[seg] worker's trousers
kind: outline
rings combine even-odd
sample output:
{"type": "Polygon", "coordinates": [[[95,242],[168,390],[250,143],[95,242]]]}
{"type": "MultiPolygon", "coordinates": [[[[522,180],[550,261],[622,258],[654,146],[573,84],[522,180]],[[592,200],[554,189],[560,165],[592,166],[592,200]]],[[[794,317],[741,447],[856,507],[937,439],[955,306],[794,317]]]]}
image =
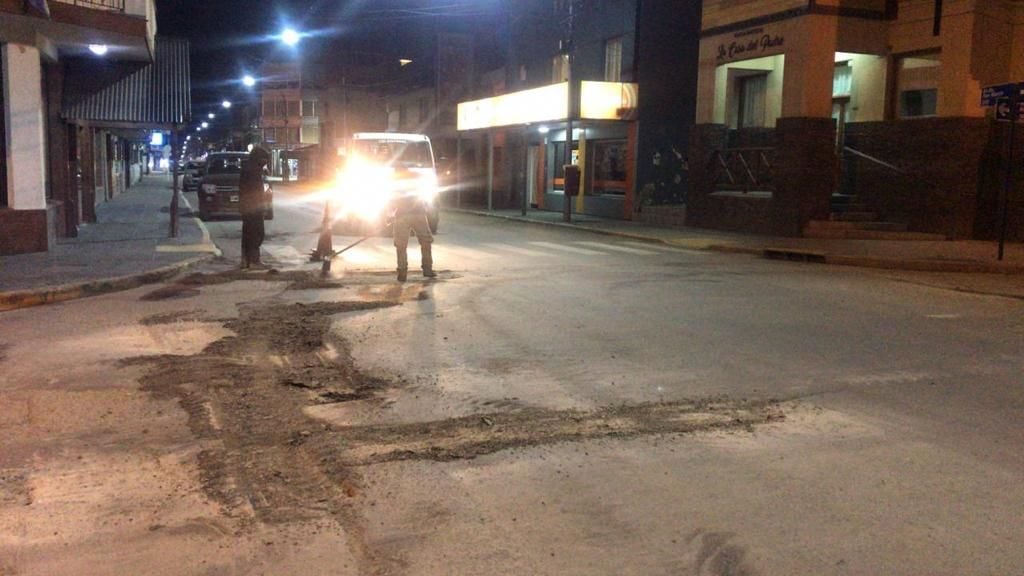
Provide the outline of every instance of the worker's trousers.
{"type": "Polygon", "coordinates": [[[433,237],[430,231],[427,217],[425,213],[412,213],[395,216],[393,236],[397,254],[398,272],[405,272],[408,268],[408,262],[407,249],[410,238],[410,232],[415,232],[421,251],[421,268],[425,271],[431,271],[433,265],[431,248],[433,237]]]}

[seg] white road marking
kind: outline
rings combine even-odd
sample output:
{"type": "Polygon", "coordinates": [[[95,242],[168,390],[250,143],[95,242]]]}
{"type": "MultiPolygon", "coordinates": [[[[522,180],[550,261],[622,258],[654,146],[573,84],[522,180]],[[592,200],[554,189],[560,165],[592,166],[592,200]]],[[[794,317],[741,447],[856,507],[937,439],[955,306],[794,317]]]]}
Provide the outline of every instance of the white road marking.
{"type": "Polygon", "coordinates": [[[961,318],[961,314],[931,314],[926,316],[927,318],[936,319],[957,319],[961,318]]]}
{"type": "Polygon", "coordinates": [[[536,257],[549,257],[553,255],[549,253],[528,249],[517,246],[504,244],[489,243],[481,245],[490,249],[501,251],[506,251],[525,256],[536,257]]]}
{"type": "Polygon", "coordinates": [[[575,254],[593,256],[607,256],[607,253],[603,252],[559,244],[547,242],[536,242],[529,242],[530,245],[542,247],[575,254]]]}
{"type": "Polygon", "coordinates": [[[588,242],[575,242],[574,244],[626,253],[636,255],[656,255],[660,253],[650,250],[628,247],[612,243],[588,242]]]}

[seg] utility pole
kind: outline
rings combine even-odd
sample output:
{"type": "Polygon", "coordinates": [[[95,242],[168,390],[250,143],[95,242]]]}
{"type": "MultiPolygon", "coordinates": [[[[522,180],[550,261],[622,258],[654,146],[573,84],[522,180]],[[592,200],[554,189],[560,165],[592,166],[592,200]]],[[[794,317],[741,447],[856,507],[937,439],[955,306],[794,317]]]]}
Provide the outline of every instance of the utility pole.
{"type": "Polygon", "coordinates": [[[179,207],[179,143],[179,130],[177,125],[173,125],[170,134],[171,144],[171,156],[170,160],[172,167],[172,197],[169,210],[170,222],[170,227],[169,236],[172,238],[177,238],[179,234],[179,219],[178,215],[179,207]]]}
{"type": "MultiPolygon", "coordinates": [[[[575,57],[574,36],[576,0],[568,0],[568,11],[567,38],[564,43],[567,54],[567,112],[564,159],[563,166],[572,165],[573,131],[573,122],[575,103],[574,77],[573,70],[575,57]]],[[[572,203],[575,199],[569,195],[568,184],[568,178],[563,167],[563,222],[572,222],[572,203]]]]}

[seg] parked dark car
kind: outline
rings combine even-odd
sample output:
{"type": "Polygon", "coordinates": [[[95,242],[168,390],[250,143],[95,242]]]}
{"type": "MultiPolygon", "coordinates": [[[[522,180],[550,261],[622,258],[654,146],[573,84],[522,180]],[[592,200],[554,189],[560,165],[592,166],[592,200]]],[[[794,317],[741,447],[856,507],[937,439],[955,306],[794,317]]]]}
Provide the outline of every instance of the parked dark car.
{"type": "Polygon", "coordinates": [[[182,176],[182,189],[187,192],[198,191],[205,167],[205,162],[198,160],[193,160],[185,164],[182,176]]]}
{"type": "MultiPolygon", "coordinates": [[[[242,168],[248,160],[248,154],[243,152],[222,152],[210,154],[207,159],[205,169],[198,192],[199,208],[199,216],[203,219],[233,217],[240,216],[239,203],[239,187],[242,168]]],[[[264,178],[264,189],[266,210],[265,219],[273,219],[273,189],[264,178]]]]}

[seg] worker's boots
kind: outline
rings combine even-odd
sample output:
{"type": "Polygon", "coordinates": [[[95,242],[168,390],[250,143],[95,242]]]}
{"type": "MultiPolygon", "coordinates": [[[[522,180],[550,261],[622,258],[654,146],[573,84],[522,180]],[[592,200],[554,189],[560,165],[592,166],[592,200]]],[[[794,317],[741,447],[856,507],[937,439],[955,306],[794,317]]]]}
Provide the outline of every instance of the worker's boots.
{"type": "Polygon", "coordinates": [[[437,273],[433,271],[432,263],[432,257],[431,242],[424,242],[420,244],[421,252],[421,265],[424,278],[433,278],[437,277],[437,273]]]}

